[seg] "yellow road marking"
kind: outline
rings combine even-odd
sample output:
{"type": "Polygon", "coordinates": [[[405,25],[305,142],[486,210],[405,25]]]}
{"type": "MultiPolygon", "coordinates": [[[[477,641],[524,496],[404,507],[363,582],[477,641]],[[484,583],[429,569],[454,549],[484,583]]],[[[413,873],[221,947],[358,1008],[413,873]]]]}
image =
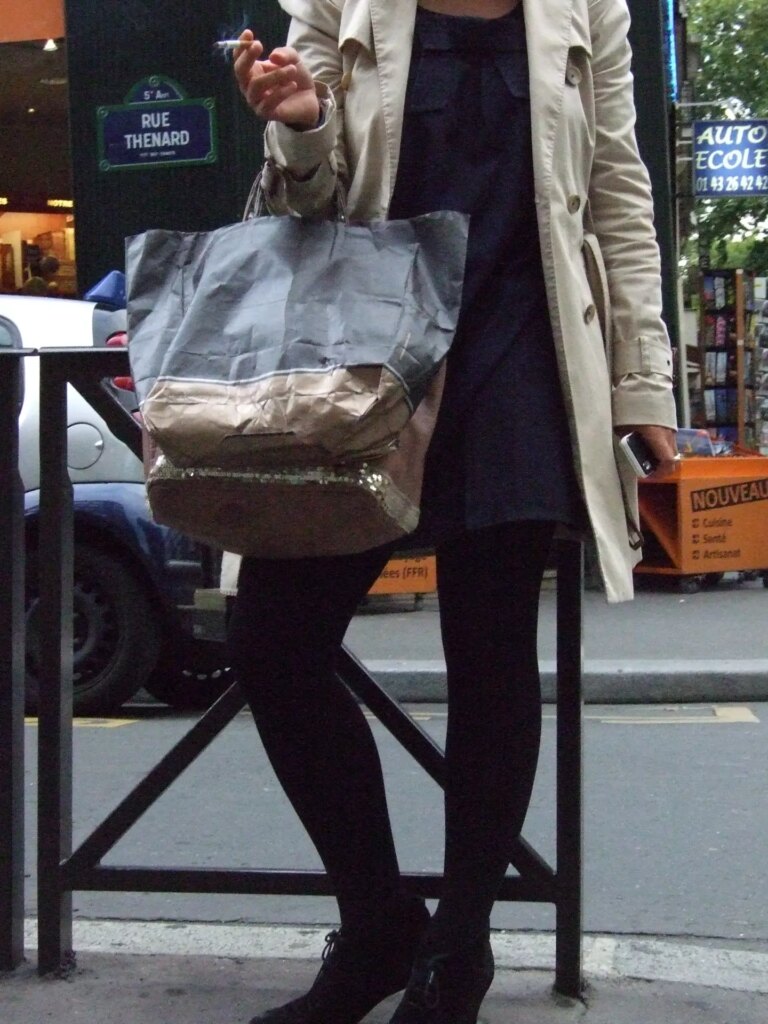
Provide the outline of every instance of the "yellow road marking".
{"type": "Polygon", "coordinates": [[[758,723],[759,719],[749,708],[743,707],[718,707],[715,708],[715,714],[718,719],[725,722],[750,723],[758,723]]]}
{"type": "MultiPolygon", "coordinates": [[[[693,708],[689,706],[670,706],[658,705],[654,713],[647,711],[641,715],[617,712],[613,713],[595,713],[585,712],[584,721],[595,721],[604,724],[637,725],[662,725],[673,724],[678,725],[721,724],[759,724],[760,720],[749,708],[742,706],[704,706],[693,708]]],[[[436,712],[411,712],[410,717],[416,721],[428,721],[447,717],[447,711],[436,712]]],[[[556,713],[545,712],[543,717],[548,720],[555,720],[556,713]]],[[[373,720],[377,718],[370,711],[366,711],[366,718],[373,720]]]]}
{"type": "MultiPolygon", "coordinates": [[[[115,728],[127,725],[137,724],[140,720],[124,719],[73,718],[72,723],[74,727],[87,728],[115,728]]],[[[24,717],[25,725],[38,726],[38,719],[35,717],[24,717]]]]}
{"type": "MultiPolygon", "coordinates": [[[[419,712],[407,711],[408,717],[415,721],[428,721],[436,719],[442,719],[447,718],[447,711],[441,712],[419,712]]],[[[366,718],[370,720],[378,720],[376,715],[372,712],[367,710],[364,713],[366,718]]]]}
{"type": "Polygon", "coordinates": [[[694,709],[687,707],[661,707],[656,714],[635,715],[621,714],[588,715],[584,716],[605,724],[646,725],[689,724],[750,724],[759,723],[759,719],[749,708],[741,706],[713,706],[694,709]]]}
{"type": "Polygon", "coordinates": [[[713,724],[730,724],[722,720],[713,717],[681,717],[673,719],[651,718],[620,718],[603,718],[593,719],[605,724],[638,725],[690,725],[713,724]]]}

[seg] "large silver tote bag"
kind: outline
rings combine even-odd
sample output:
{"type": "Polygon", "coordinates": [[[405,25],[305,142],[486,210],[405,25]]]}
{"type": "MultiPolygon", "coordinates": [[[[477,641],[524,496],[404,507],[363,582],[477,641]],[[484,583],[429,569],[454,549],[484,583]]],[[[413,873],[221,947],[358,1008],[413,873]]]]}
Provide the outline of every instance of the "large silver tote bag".
{"type": "Polygon", "coordinates": [[[126,241],[129,356],[147,436],[149,499],[156,519],[221,548],[266,557],[297,557],[358,551],[389,541],[416,528],[424,456],[439,405],[444,360],[454,337],[460,307],[468,225],[467,216],[445,210],[404,221],[381,221],[359,224],[262,215],[203,234],[151,229],[126,241]]]}

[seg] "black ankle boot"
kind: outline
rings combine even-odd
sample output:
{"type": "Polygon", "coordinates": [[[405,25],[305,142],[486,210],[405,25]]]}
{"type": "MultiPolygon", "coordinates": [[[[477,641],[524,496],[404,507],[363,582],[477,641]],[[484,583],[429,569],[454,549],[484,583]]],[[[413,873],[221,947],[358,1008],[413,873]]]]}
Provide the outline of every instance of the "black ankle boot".
{"type": "Polygon", "coordinates": [[[423,900],[412,896],[388,901],[378,912],[355,924],[328,933],[320,970],[310,990],[304,995],[280,1007],[268,1010],[252,1019],[250,1024],[357,1024],[381,1001],[404,988],[408,982],[415,955],[430,918],[423,900]]]}
{"type": "Polygon", "coordinates": [[[389,1024],[476,1024],[479,1008],[494,976],[494,961],[489,938],[485,937],[473,945],[459,951],[441,954],[425,947],[417,957],[407,988],[389,1024]]]}

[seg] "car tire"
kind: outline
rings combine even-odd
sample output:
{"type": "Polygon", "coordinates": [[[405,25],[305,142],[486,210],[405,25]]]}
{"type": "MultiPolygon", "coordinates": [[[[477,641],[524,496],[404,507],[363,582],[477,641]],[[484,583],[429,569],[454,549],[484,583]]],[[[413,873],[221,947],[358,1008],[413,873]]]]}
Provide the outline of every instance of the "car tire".
{"type": "MultiPolygon", "coordinates": [[[[141,688],[157,663],[161,640],[157,614],[145,587],[128,565],[96,548],[85,544],[76,544],[74,556],[73,618],[73,710],[75,715],[103,714],[115,711],[141,688]]],[[[26,613],[26,704],[28,713],[37,714],[39,693],[39,603],[36,567],[37,560],[33,554],[31,569],[27,576],[26,613]]]]}
{"type": "Polygon", "coordinates": [[[695,575],[685,575],[678,578],[678,590],[682,593],[691,595],[699,592],[704,584],[705,576],[700,574],[695,575]]]}
{"type": "Polygon", "coordinates": [[[703,586],[706,588],[715,588],[723,580],[725,573],[723,572],[717,572],[715,573],[706,573],[703,579],[703,586]]]}
{"type": "Polygon", "coordinates": [[[225,646],[223,642],[196,638],[187,634],[178,634],[175,638],[165,643],[155,669],[143,687],[150,695],[174,708],[181,710],[206,710],[234,683],[234,675],[227,663],[225,646]]]}

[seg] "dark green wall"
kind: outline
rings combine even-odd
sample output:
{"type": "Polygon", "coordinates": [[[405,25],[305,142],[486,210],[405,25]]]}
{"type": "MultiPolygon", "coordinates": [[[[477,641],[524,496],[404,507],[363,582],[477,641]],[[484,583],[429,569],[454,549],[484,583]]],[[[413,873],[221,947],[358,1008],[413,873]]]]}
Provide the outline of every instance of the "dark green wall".
{"type": "Polygon", "coordinates": [[[286,21],[275,0],[209,0],[191,3],[185,0],[66,0],[71,116],[72,165],[79,285],[84,291],[110,269],[123,267],[123,238],[151,227],[206,230],[238,219],[251,182],[261,160],[260,127],[234,86],[230,65],[212,51],[212,42],[250,25],[271,45],[284,40],[286,21]],[[218,128],[218,161],[212,165],[99,171],[95,112],[99,106],[121,104],[132,85],[153,73],[175,79],[191,98],[215,97],[218,128]]]}

